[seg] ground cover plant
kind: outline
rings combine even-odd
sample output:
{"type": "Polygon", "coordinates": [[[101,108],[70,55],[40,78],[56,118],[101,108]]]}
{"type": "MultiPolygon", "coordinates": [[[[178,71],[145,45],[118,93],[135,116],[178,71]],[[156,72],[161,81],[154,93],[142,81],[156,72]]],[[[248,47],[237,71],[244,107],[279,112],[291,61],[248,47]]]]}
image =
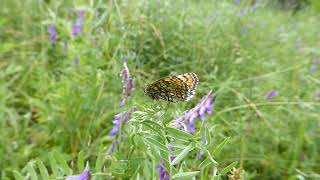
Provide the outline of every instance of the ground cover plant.
{"type": "Polygon", "coordinates": [[[0,159],[1,179],[78,179],[90,177],[94,179],[320,179],[320,69],[320,38],[319,1],[306,1],[296,10],[282,8],[277,1],[248,1],[242,0],[218,1],[120,0],[74,1],[32,0],[18,1],[2,0],[0,8],[0,119],[0,159]],[[200,78],[195,95],[190,101],[173,103],[153,100],[143,91],[147,85],[162,77],[194,72],[200,78]]]}

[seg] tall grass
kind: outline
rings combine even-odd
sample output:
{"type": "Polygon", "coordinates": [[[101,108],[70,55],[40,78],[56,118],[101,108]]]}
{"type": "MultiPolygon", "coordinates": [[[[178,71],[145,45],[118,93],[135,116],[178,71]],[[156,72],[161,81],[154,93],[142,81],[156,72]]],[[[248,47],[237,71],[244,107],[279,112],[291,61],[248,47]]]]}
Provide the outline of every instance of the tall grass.
{"type": "Polygon", "coordinates": [[[320,176],[319,106],[320,74],[318,68],[320,57],[319,15],[310,6],[294,14],[273,7],[261,0],[256,9],[244,0],[239,6],[232,1],[149,1],[145,0],[123,1],[37,1],[33,0],[19,1],[2,0],[0,11],[0,77],[0,123],[0,159],[1,179],[24,178],[61,178],[82,172],[87,162],[95,179],[122,178],[149,179],[158,177],[157,166],[163,161],[163,157],[167,158],[163,165],[170,175],[195,177],[205,179],[209,177],[225,178],[233,166],[242,171],[245,179],[263,179],[316,178],[320,176]],[[189,102],[169,104],[153,101],[143,93],[142,87],[155,80],[166,75],[180,74],[193,71],[198,74],[200,81],[196,96],[189,102]],[[206,116],[207,122],[204,126],[200,120],[196,120],[196,131],[193,135],[171,128],[170,122],[198,103],[211,89],[215,94],[214,115],[206,116]],[[119,108],[118,104],[121,100],[122,84],[119,74],[126,60],[136,87],[124,107],[119,108]],[[130,120],[121,126],[121,138],[114,153],[112,147],[118,136],[108,136],[113,126],[114,115],[129,110],[137,106],[138,112],[133,113],[130,120]],[[72,35],[72,25],[76,22],[78,10],[84,10],[83,32],[76,36],[72,35]],[[47,31],[48,25],[54,25],[58,37],[53,45],[50,41],[50,35],[47,31]],[[276,90],[279,95],[269,100],[265,96],[272,90],[276,90]],[[202,159],[196,159],[200,149],[207,151],[202,159]],[[204,133],[210,141],[207,145],[201,142],[204,133]],[[171,156],[181,157],[172,165],[171,156]],[[175,150],[170,150],[175,145],[175,150]]]}

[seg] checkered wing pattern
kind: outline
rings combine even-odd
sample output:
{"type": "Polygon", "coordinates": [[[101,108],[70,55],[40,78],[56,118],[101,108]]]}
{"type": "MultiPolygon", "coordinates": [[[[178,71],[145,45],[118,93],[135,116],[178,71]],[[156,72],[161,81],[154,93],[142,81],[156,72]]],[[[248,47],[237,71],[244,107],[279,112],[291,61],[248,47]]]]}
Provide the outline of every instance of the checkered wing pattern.
{"type": "Polygon", "coordinates": [[[187,101],[191,99],[194,95],[198,84],[198,78],[196,74],[194,73],[186,73],[186,74],[174,76],[170,76],[162,78],[152,83],[146,87],[145,92],[145,93],[153,99],[161,99],[167,101],[173,102],[182,101],[187,101]]]}

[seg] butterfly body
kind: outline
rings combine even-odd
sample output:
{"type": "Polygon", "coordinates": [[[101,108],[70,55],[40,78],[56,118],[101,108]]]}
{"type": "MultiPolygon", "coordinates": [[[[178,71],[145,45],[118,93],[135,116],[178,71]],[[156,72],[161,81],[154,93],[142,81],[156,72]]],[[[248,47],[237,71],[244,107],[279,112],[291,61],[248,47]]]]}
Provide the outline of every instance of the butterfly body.
{"type": "Polygon", "coordinates": [[[160,99],[171,102],[183,101],[187,101],[191,99],[194,95],[199,81],[197,75],[194,73],[186,73],[186,74],[174,76],[170,76],[162,78],[148,85],[145,89],[145,93],[153,99],[157,99],[156,100],[160,99]]]}

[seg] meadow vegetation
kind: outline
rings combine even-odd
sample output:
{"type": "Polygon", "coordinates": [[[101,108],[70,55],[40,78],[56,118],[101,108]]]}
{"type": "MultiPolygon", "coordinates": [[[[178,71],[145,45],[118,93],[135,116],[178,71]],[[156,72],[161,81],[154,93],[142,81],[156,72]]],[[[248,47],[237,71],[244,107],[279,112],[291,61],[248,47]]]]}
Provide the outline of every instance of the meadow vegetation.
{"type": "MultiPolygon", "coordinates": [[[[152,179],[165,178],[227,179],[238,172],[245,179],[320,179],[320,68],[320,14],[315,1],[293,13],[278,7],[276,1],[259,1],[255,4],[249,1],[137,0],[98,0],[94,1],[32,0],[18,1],[2,0],[0,8],[0,153],[0,179],[60,179],[83,172],[86,166],[90,171],[92,179],[152,179]],[[154,101],[144,94],[143,87],[161,77],[181,74],[195,72],[200,80],[196,95],[188,102],[169,103],[162,101],[154,101]],[[197,114],[192,134],[171,124],[190,109],[196,107],[203,97],[209,99],[214,97],[212,113],[208,111],[197,114]],[[123,80],[124,63],[134,84],[123,80]]],[[[192,125],[187,121],[188,129],[192,125]]]]}

